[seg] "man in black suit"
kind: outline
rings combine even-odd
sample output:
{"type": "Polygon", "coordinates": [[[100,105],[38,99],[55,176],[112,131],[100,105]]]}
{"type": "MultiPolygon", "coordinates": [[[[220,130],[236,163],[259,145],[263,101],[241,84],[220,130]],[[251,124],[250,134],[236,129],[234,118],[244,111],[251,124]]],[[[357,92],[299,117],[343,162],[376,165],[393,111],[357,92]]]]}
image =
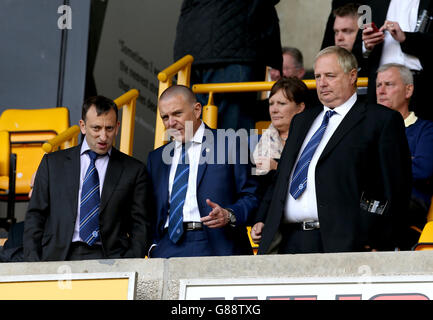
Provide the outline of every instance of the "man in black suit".
{"type": "Polygon", "coordinates": [[[258,253],[302,253],[361,251],[368,249],[391,250],[398,246],[399,233],[404,225],[411,191],[411,161],[402,117],[399,113],[375,104],[367,104],[359,100],[356,95],[357,65],[356,58],[344,48],[334,46],[326,48],[317,55],[314,68],[318,95],[323,105],[307,110],[293,118],[288,138],[283,151],[275,180],[265,196],[256,218],[257,222],[252,229],[252,239],[260,244],[258,253]]]}
{"type": "Polygon", "coordinates": [[[118,132],[119,126],[117,107],[113,101],[101,96],[88,98],[84,103],[80,128],[86,139],[79,146],[45,155],[42,160],[37,172],[32,196],[30,200],[25,220],[24,237],[24,260],[29,261],[78,260],[112,258],[137,258],[144,257],[147,250],[150,226],[147,210],[147,189],[148,177],[144,164],[112,147],[113,141],[118,132]]]}
{"type": "Polygon", "coordinates": [[[410,0],[404,1],[388,0],[370,2],[372,20],[379,30],[375,31],[367,25],[362,32],[362,40],[358,36],[357,43],[362,45],[363,55],[367,63],[369,81],[368,96],[370,102],[376,102],[376,71],[382,65],[388,63],[397,63],[405,66],[413,72],[415,90],[411,100],[410,109],[415,112],[418,116],[427,120],[433,120],[433,110],[430,106],[430,77],[433,66],[432,56],[433,52],[433,0],[410,0]]]}

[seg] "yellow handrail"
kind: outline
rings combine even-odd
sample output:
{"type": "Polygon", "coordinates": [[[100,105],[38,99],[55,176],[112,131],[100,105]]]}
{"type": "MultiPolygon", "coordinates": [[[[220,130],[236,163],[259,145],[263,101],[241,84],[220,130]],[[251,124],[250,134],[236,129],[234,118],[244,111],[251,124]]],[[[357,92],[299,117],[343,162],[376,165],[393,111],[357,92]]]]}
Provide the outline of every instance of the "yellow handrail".
{"type": "MultiPolygon", "coordinates": [[[[217,108],[213,102],[213,97],[214,93],[243,92],[247,92],[270,91],[275,81],[262,81],[260,82],[246,82],[224,83],[200,84],[196,84],[192,86],[192,91],[197,94],[205,94],[209,93],[209,100],[207,105],[203,107],[203,121],[212,128],[216,128],[217,118],[217,108]]],[[[177,83],[185,85],[189,87],[190,83],[191,65],[194,59],[190,54],[182,58],[158,74],[159,86],[159,92],[158,99],[162,92],[172,85],[172,79],[174,75],[178,74],[178,79],[177,83]]],[[[155,149],[163,145],[167,142],[165,138],[165,129],[159,114],[157,110],[156,119],[154,147],[155,149]]],[[[304,82],[309,89],[316,89],[316,81],[313,79],[305,79],[304,82]]],[[[368,87],[368,78],[358,78],[357,83],[357,87],[368,87]]]]}
{"type": "MultiPolygon", "coordinates": [[[[182,58],[173,64],[162,71],[158,74],[159,86],[158,100],[163,91],[172,85],[173,78],[177,73],[177,84],[184,85],[188,87],[190,86],[191,63],[195,60],[191,55],[187,55],[182,58]]],[[[161,118],[157,110],[156,117],[155,132],[154,147],[155,149],[165,144],[166,141],[164,133],[165,129],[161,118]]]]}
{"type": "MultiPolygon", "coordinates": [[[[116,99],[114,101],[119,109],[123,108],[122,113],[120,151],[132,156],[134,132],[136,101],[139,95],[139,91],[135,89],[132,89],[116,99]]],[[[78,134],[80,133],[80,129],[78,125],[74,125],[58,135],[44,143],[42,147],[45,152],[50,153],[56,150],[64,143],[66,148],[77,145],[78,139],[78,134]]]]}
{"type": "MultiPolygon", "coordinates": [[[[193,92],[197,94],[211,93],[222,93],[243,92],[266,91],[270,90],[276,81],[262,81],[260,82],[245,82],[223,83],[194,84],[192,87],[193,92]]],[[[316,84],[315,80],[308,79],[303,81],[309,89],[316,89],[316,84]]],[[[359,87],[366,87],[368,83],[368,78],[358,78],[357,85],[359,87]]]]}
{"type": "MultiPolygon", "coordinates": [[[[213,101],[213,94],[218,93],[248,92],[266,91],[270,91],[275,82],[276,81],[262,81],[260,82],[245,82],[223,83],[219,83],[197,84],[192,86],[192,91],[197,94],[202,94],[209,93],[209,100],[207,105],[203,107],[203,120],[210,128],[216,128],[218,110],[213,101]]],[[[310,79],[302,80],[310,90],[316,90],[316,81],[310,79]]],[[[357,83],[357,87],[368,87],[368,78],[358,78],[357,83]]]]}
{"type": "Polygon", "coordinates": [[[114,100],[119,109],[123,108],[122,113],[121,133],[120,146],[119,150],[129,155],[132,155],[133,148],[134,132],[135,119],[136,107],[136,101],[139,95],[139,90],[133,89],[124,94],[118,98],[114,100]]]}
{"type": "Polygon", "coordinates": [[[42,147],[43,149],[46,153],[50,153],[56,150],[64,143],[65,143],[65,148],[69,148],[69,147],[77,145],[78,137],[78,135],[80,131],[80,129],[78,125],[74,125],[53,138],[44,143],[42,147]]]}

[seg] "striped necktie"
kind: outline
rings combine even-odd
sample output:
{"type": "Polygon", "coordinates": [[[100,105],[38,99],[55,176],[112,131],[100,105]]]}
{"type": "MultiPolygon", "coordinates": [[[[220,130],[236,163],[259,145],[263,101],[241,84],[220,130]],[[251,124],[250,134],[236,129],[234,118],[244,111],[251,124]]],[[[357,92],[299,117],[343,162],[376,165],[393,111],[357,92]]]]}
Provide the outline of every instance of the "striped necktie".
{"type": "Polygon", "coordinates": [[[83,241],[89,245],[93,245],[96,241],[100,240],[99,233],[99,221],[100,197],[99,178],[95,163],[98,154],[90,150],[88,154],[90,158],[90,164],[88,168],[83,182],[80,203],[80,236],[83,241]]]}
{"type": "Polygon", "coordinates": [[[187,151],[184,144],[183,144],[180,158],[177,166],[172,188],[170,203],[169,225],[168,230],[170,239],[174,243],[178,242],[183,233],[183,208],[185,200],[188,185],[189,171],[189,163],[188,158],[187,151]]]}
{"type": "Polygon", "coordinates": [[[336,113],[332,110],[328,110],[325,114],[321,125],[311,138],[310,140],[304,149],[296,165],[290,185],[290,193],[294,199],[298,199],[302,194],[305,190],[307,186],[307,180],[308,168],[312,158],[323,136],[329,122],[330,117],[336,113]]]}

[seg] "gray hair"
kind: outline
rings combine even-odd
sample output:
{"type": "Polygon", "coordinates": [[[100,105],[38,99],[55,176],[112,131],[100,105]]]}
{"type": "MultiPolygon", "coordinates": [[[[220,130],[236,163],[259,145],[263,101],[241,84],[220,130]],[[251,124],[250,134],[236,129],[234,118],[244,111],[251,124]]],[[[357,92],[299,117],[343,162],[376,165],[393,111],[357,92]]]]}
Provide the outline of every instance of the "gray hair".
{"type": "Polygon", "coordinates": [[[403,65],[395,63],[388,63],[383,65],[378,68],[377,73],[383,72],[386,71],[391,68],[395,68],[398,70],[404,84],[407,85],[413,85],[414,81],[412,73],[409,68],[403,65]]]}
{"type": "Polygon", "coordinates": [[[348,73],[352,71],[353,69],[357,70],[358,69],[358,65],[357,61],[355,57],[352,53],[345,49],[341,47],[337,46],[331,46],[323,49],[316,55],[314,63],[313,68],[315,68],[316,61],[317,61],[319,57],[329,54],[333,54],[337,55],[339,65],[340,65],[343,70],[343,72],[347,74],[348,73]]]}
{"type": "Polygon", "coordinates": [[[282,50],[282,54],[288,54],[294,58],[296,68],[300,69],[304,67],[303,64],[303,55],[301,51],[297,48],[293,47],[283,47],[282,50]]]}

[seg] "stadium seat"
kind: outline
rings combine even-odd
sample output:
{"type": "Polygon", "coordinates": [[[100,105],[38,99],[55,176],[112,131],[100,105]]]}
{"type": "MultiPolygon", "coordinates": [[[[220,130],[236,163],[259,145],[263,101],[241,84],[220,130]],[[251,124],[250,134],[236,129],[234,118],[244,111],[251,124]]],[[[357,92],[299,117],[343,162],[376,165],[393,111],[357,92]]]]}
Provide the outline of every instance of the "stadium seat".
{"type": "Polygon", "coordinates": [[[65,130],[69,127],[69,113],[67,108],[62,107],[60,108],[38,109],[9,109],[4,111],[0,117],[0,201],[8,201],[7,217],[0,219],[0,226],[8,229],[9,226],[15,222],[14,212],[15,202],[20,201],[28,201],[28,194],[30,190],[30,183],[32,175],[36,171],[43,156],[44,152],[41,146],[46,141],[54,137],[65,130]]]}
{"type": "Polygon", "coordinates": [[[430,222],[427,222],[423,229],[420,237],[418,243],[414,246],[413,250],[415,251],[432,250],[433,250],[433,221],[428,221],[430,222]]]}

